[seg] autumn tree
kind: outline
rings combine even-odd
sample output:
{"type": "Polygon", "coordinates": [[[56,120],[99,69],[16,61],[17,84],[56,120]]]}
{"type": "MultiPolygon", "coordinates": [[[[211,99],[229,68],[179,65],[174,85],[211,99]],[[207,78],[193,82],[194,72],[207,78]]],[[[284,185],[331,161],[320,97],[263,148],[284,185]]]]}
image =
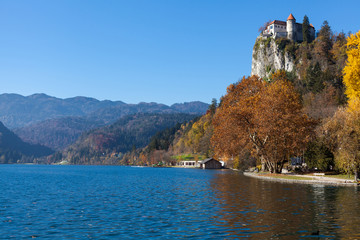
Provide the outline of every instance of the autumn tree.
{"type": "MultiPolygon", "coordinates": [[[[212,121],[214,114],[215,109],[213,109],[193,123],[189,128],[182,132],[181,136],[175,139],[173,143],[174,145],[174,149],[175,153],[184,153],[205,155],[207,157],[212,157],[212,150],[210,144],[210,139],[213,133],[213,128],[212,121]]],[[[214,101],[213,104],[217,104],[214,101]]]]}
{"type": "Polygon", "coordinates": [[[324,90],[319,93],[316,93],[310,92],[302,96],[302,101],[304,108],[305,113],[310,117],[313,119],[315,119],[319,120],[328,118],[333,116],[336,111],[338,107],[337,94],[337,89],[336,89],[331,85],[327,85],[324,90]]]}
{"type": "Polygon", "coordinates": [[[345,35],[346,34],[342,32],[336,35],[335,36],[335,41],[332,48],[331,53],[333,57],[334,63],[335,63],[337,72],[341,73],[339,74],[341,75],[347,59],[346,48],[347,40],[345,35]]]}
{"type": "Polygon", "coordinates": [[[328,143],[331,147],[334,154],[336,163],[339,169],[349,173],[355,173],[355,180],[357,180],[360,168],[360,30],[358,33],[350,35],[347,41],[347,48],[346,53],[348,59],[343,71],[344,72],[344,76],[343,80],[346,87],[346,94],[349,100],[347,108],[340,108],[332,118],[325,123],[323,129],[327,137],[328,143]]]}
{"type": "Polygon", "coordinates": [[[360,97],[360,31],[355,34],[350,35],[347,40],[347,49],[346,53],[348,58],[346,66],[344,68],[344,76],[343,80],[346,87],[346,91],[345,92],[349,99],[349,103],[350,107],[354,104],[353,101],[359,101],[360,97]]]}
{"type": "Polygon", "coordinates": [[[214,117],[214,133],[212,142],[216,156],[237,157],[244,148],[253,150],[252,152],[270,172],[280,173],[284,164],[292,156],[299,155],[301,151],[305,148],[313,129],[313,123],[302,111],[302,107],[300,103],[299,97],[291,83],[287,81],[285,72],[276,72],[271,78],[269,84],[255,76],[244,78],[238,83],[230,85],[227,90],[227,94],[224,98],[214,117]]]}
{"type": "Polygon", "coordinates": [[[338,168],[343,171],[349,173],[355,173],[355,179],[356,181],[359,175],[360,165],[360,106],[358,103],[357,108],[350,109],[344,108],[340,108],[333,117],[329,121],[325,123],[323,129],[327,137],[328,143],[332,150],[335,156],[335,161],[338,168]]]}
{"type": "Polygon", "coordinates": [[[231,84],[227,89],[227,93],[223,98],[213,121],[214,129],[214,133],[211,141],[215,154],[219,157],[230,157],[237,156],[243,148],[251,148],[250,143],[250,137],[247,133],[247,131],[254,132],[253,128],[256,128],[254,118],[253,108],[259,102],[259,94],[265,86],[265,82],[255,76],[247,78],[244,77],[239,83],[231,84]],[[248,136],[244,136],[245,133],[248,136]]]}

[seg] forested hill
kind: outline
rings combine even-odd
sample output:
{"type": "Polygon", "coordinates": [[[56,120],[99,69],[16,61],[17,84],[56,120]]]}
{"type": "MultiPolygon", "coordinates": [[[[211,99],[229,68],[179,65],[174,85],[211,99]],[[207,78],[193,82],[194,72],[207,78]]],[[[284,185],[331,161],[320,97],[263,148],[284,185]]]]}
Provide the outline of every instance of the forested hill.
{"type": "Polygon", "coordinates": [[[40,122],[31,124],[22,128],[14,129],[14,132],[23,140],[30,143],[35,144],[40,144],[48,147],[55,150],[61,150],[74,143],[83,132],[100,127],[105,125],[103,121],[99,120],[93,120],[83,117],[64,117],[62,118],[50,119],[40,122]]]}
{"type": "Polygon", "coordinates": [[[19,128],[46,120],[65,117],[86,117],[88,121],[103,121],[105,124],[113,122],[121,117],[126,115],[145,112],[152,113],[181,113],[202,114],[206,112],[208,104],[200,102],[195,102],[175,104],[171,106],[157,103],[149,103],[129,104],[119,101],[108,101],[110,100],[100,101],[94,98],[82,97],[78,97],[63,99],[49,96],[45,94],[36,94],[28,96],[24,96],[16,94],[0,94],[0,119],[6,127],[12,129],[19,128]]]}
{"type": "Polygon", "coordinates": [[[20,138],[8,129],[0,122],[0,163],[22,163],[33,162],[33,157],[40,157],[52,154],[53,152],[52,150],[46,147],[38,145],[32,145],[22,141],[20,138]]]}
{"type": "Polygon", "coordinates": [[[170,114],[139,113],[141,114],[129,115],[120,119],[113,124],[88,132],[82,135],[75,144],[72,145],[65,150],[54,155],[52,159],[53,162],[57,162],[62,160],[66,160],[73,164],[119,164],[122,154],[126,153],[134,148],[141,148],[146,146],[150,141],[151,137],[161,130],[174,126],[178,123],[182,123],[193,119],[198,115],[180,113],[170,114]]]}

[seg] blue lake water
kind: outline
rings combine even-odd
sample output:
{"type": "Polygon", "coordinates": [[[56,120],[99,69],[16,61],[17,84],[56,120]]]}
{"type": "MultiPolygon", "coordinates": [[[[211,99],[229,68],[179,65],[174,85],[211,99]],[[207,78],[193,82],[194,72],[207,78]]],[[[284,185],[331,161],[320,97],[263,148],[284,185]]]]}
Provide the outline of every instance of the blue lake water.
{"type": "Polygon", "coordinates": [[[236,239],[241,237],[259,239],[299,239],[313,237],[328,239],[337,239],[341,238],[360,239],[360,191],[358,187],[336,187],[328,186],[277,183],[245,177],[240,173],[229,170],[211,170],[168,168],[145,168],[110,166],[62,166],[28,165],[0,165],[0,239],[26,239],[30,238],[47,239],[205,239],[236,239]],[[310,235],[318,231],[319,236],[310,235]]]}

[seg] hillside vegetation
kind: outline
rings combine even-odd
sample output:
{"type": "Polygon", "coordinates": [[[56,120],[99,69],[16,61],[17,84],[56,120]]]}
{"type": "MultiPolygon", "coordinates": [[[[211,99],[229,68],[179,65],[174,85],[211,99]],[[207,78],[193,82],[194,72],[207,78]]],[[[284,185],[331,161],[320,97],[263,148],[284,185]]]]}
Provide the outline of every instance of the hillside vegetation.
{"type": "Polygon", "coordinates": [[[197,117],[192,120],[182,124],[178,124],[173,127],[164,129],[156,134],[150,139],[150,143],[144,148],[140,149],[133,149],[132,151],[125,154],[121,163],[127,165],[149,165],[147,166],[156,165],[167,165],[174,166],[178,160],[199,160],[204,159],[213,155],[212,149],[210,141],[213,133],[213,127],[212,122],[217,106],[217,102],[214,98],[205,115],[197,117]]]}
{"type": "Polygon", "coordinates": [[[21,139],[8,129],[0,122],[0,163],[4,164],[11,163],[33,163],[34,158],[38,158],[52,154],[53,152],[52,150],[46,147],[38,145],[32,145],[28,143],[22,141],[21,139]]]}
{"type": "Polygon", "coordinates": [[[65,117],[59,118],[46,120],[38,123],[34,123],[22,128],[14,129],[14,132],[23,140],[30,143],[35,144],[39,144],[50,148],[56,150],[61,150],[74,143],[83,132],[100,127],[105,125],[103,121],[90,120],[86,118],[82,117],[65,117]]]}
{"type": "Polygon", "coordinates": [[[51,161],[56,162],[63,160],[67,161],[72,164],[122,164],[123,154],[133,149],[142,148],[149,144],[151,137],[159,131],[175,126],[177,124],[192,120],[197,115],[179,113],[175,114],[149,114],[143,113],[123,117],[111,125],[99,128],[83,134],[75,143],[63,151],[52,156],[51,161]]]}

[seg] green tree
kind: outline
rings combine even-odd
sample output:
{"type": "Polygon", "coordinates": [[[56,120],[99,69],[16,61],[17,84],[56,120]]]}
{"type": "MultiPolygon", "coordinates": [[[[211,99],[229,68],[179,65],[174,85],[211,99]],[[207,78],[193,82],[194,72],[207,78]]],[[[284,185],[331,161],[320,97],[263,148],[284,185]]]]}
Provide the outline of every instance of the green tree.
{"type": "Polygon", "coordinates": [[[323,77],[322,79],[323,74],[321,70],[320,64],[317,61],[316,64],[312,66],[312,65],[307,69],[306,80],[306,85],[307,91],[315,93],[317,93],[321,92],[324,88],[325,87],[323,77]]]}
{"type": "Polygon", "coordinates": [[[321,139],[314,139],[316,140],[310,142],[308,145],[306,150],[304,154],[305,161],[308,167],[311,168],[317,168],[323,171],[331,170],[334,169],[335,165],[334,161],[334,157],[332,153],[329,148],[325,145],[321,139]]]}
{"type": "Polygon", "coordinates": [[[310,31],[310,26],[309,19],[305,14],[302,25],[303,37],[303,42],[306,42],[307,43],[311,42],[310,31]]]}
{"type": "Polygon", "coordinates": [[[209,105],[208,109],[208,113],[209,111],[211,115],[212,113],[212,115],[215,114],[216,109],[218,105],[217,103],[217,99],[213,98],[212,101],[213,102],[209,105]]]}
{"type": "Polygon", "coordinates": [[[331,59],[331,52],[333,44],[333,40],[332,38],[333,34],[331,29],[327,21],[324,21],[322,26],[318,34],[315,50],[317,54],[323,57],[328,61],[332,60],[331,59]]]}

